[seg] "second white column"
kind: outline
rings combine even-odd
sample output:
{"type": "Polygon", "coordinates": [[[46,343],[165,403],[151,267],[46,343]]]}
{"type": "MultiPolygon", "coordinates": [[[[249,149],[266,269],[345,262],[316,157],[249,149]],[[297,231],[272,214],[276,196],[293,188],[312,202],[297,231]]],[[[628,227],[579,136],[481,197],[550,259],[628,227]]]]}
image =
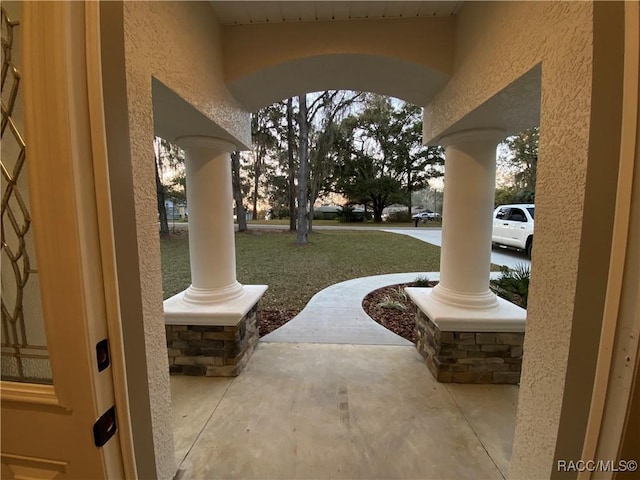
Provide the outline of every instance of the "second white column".
{"type": "Polygon", "coordinates": [[[441,143],[445,148],[445,190],[443,210],[442,242],[440,272],[440,283],[433,289],[432,297],[440,302],[459,307],[475,309],[494,308],[498,303],[496,297],[490,290],[489,285],[491,257],[492,215],[494,207],[496,160],[496,150],[498,142],[503,138],[504,132],[497,130],[475,130],[457,133],[443,138],[441,143]]]}
{"type": "Polygon", "coordinates": [[[230,153],[236,149],[235,145],[227,141],[211,137],[192,136],[178,138],[178,145],[186,151],[186,174],[191,276],[191,285],[184,293],[184,302],[199,304],[209,304],[233,299],[243,295],[243,287],[236,279],[236,265],[232,194],[231,162],[230,153]]]}

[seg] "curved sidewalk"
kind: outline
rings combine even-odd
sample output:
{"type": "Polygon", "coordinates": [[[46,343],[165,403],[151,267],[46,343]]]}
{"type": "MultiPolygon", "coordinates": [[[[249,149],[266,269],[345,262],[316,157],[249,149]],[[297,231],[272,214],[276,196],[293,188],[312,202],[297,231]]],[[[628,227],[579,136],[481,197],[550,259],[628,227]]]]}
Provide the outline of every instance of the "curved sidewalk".
{"type": "Polygon", "coordinates": [[[362,307],[362,301],[367,294],[376,289],[395,284],[412,282],[419,276],[425,276],[431,280],[439,280],[439,272],[412,272],[381,275],[353,279],[329,286],[316,294],[299,314],[286,324],[261,338],[261,342],[343,344],[413,346],[413,343],[399,336],[377,323],[368,316],[362,307]]]}

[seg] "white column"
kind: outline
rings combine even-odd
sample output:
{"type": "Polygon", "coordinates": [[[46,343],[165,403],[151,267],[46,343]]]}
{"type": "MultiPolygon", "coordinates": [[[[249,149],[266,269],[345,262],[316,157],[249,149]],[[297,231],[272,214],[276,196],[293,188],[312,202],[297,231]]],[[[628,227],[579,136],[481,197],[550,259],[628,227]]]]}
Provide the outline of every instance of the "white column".
{"type": "Polygon", "coordinates": [[[496,150],[498,142],[504,137],[504,132],[497,130],[472,130],[453,134],[442,139],[441,143],[445,148],[445,179],[440,270],[440,282],[433,290],[431,294],[434,299],[445,304],[470,309],[490,309],[498,306],[497,296],[490,291],[489,284],[491,257],[492,215],[494,208],[496,162],[496,150]]]}
{"type": "Polygon", "coordinates": [[[178,145],[184,149],[186,154],[186,179],[191,276],[192,285],[184,292],[184,302],[194,304],[212,304],[237,298],[243,294],[243,287],[236,279],[236,268],[231,167],[230,152],[236,150],[236,146],[228,141],[205,136],[192,136],[178,138],[178,145]]]}

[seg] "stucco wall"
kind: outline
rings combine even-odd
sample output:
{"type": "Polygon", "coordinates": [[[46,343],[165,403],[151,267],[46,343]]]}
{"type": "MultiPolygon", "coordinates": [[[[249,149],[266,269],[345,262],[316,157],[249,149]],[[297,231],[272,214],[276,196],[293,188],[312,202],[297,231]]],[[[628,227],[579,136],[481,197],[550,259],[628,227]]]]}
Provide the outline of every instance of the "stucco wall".
{"type": "MultiPolygon", "coordinates": [[[[139,288],[146,353],[146,361],[157,478],[171,479],[176,471],[174,452],[169,383],[169,372],[163,316],[160,254],[158,234],[155,178],[152,142],[154,134],[153,115],[152,77],[156,78],[241,143],[250,144],[250,129],[249,118],[227,90],[222,79],[221,56],[218,25],[210,6],[204,2],[125,2],[122,7],[128,110],[130,153],[130,180],[132,184],[140,283],[139,288]]],[[[126,322],[136,321],[125,317],[126,322]]]]}
{"type": "Polygon", "coordinates": [[[161,2],[124,2],[124,8],[126,27],[128,80],[136,83],[135,88],[150,92],[151,76],[155,77],[206,116],[243,143],[250,144],[250,125],[247,113],[228,91],[223,79],[223,61],[219,25],[208,2],[161,2]]]}
{"type": "MultiPolygon", "coordinates": [[[[551,476],[561,412],[573,317],[580,248],[589,141],[591,54],[591,3],[582,3],[535,6],[536,16],[523,14],[513,20],[513,29],[526,24],[532,26],[526,33],[538,32],[538,37],[520,36],[516,52],[524,53],[533,43],[541,42],[542,67],[541,132],[536,193],[536,226],[529,305],[519,403],[519,413],[510,472],[511,478],[538,478],[551,476]]],[[[541,61],[537,55],[532,61],[541,61]]],[[[517,53],[511,60],[517,60],[517,53]]]]}
{"type": "MultiPolygon", "coordinates": [[[[536,203],[536,227],[523,369],[517,423],[510,474],[511,478],[547,478],[554,475],[554,457],[578,460],[587,415],[603,306],[611,238],[611,215],[615,199],[620,97],[616,78],[619,68],[615,53],[619,46],[611,25],[600,31],[601,44],[610,41],[609,58],[594,46],[594,5],[586,2],[564,3],[535,3],[523,2],[479,3],[469,2],[461,9],[456,24],[454,74],[451,80],[425,109],[425,141],[460,128],[459,121],[484,104],[519,77],[541,63],[540,137],[536,203]],[[594,75],[595,59],[599,71],[594,75]],[[606,80],[602,72],[610,73],[606,80]]],[[[509,127],[496,118],[476,116],[477,127],[509,127]]],[[[617,21],[616,12],[601,11],[597,17],[617,21]]]]}
{"type": "MultiPolygon", "coordinates": [[[[446,130],[541,62],[557,59],[564,63],[567,73],[573,76],[572,70],[589,64],[590,28],[588,23],[591,7],[585,1],[577,4],[567,2],[550,4],[546,2],[467,2],[456,17],[455,31],[454,74],[449,82],[425,108],[425,142],[443,134],[446,130]],[[570,50],[575,57],[566,57],[570,50]]],[[[586,75],[583,83],[589,84],[586,75]]]]}
{"type": "Polygon", "coordinates": [[[365,20],[301,22],[222,26],[225,64],[225,79],[236,98],[252,110],[300,93],[331,89],[348,89],[369,91],[398,97],[417,104],[425,104],[446,82],[452,69],[453,55],[453,17],[429,18],[375,19],[365,20]]]}
{"type": "Polygon", "coordinates": [[[222,27],[225,59],[225,80],[230,83],[255,71],[264,69],[272,65],[317,55],[340,54],[350,53],[383,56],[427,66],[447,74],[451,73],[453,45],[453,17],[448,17],[426,18],[360,20],[325,22],[301,22],[226,26],[222,27]]]}

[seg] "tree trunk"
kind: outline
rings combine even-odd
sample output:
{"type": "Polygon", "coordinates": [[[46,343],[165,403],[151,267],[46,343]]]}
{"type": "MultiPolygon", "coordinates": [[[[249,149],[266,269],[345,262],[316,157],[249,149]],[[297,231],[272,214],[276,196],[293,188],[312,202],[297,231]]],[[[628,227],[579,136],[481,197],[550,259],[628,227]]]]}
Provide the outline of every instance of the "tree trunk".
{"type": "Polygon", "coordinates": [[[155,174],[156,180],[157,202],[157,206],[159,215],[160,227],[160,237],[169,237],[169,230],[168,221],[165,202],[165,191],[164,187],[161,182],[158,165],[158,160],[159,159],[155,158],[155,174]]]}
{"type": "Polygon", "coordinates": [[[238,221],[239,231],[243,232],[247,231],[246,214],[243,203],[240,175],[240,153],[236,151],[231,154],[232,170],[232,178],[233,194],[235,202],[237,221],[238,221]]]}
{"type": "MultiPolygon", "coordinates": [[[[255,151],[255,161],[253,167],[253,172],[254,176],[253,181],[252,205],[253,220],[257,220],[257,205],[259,190],[259,184],[262,167],[262,148],[259,142],[257,144],[254,139],[255,151]]],[[[252,136],[253,134],[255,139],[259,134],[259,128],[258,113],[252,115],[251,121],[252,123],[252,136]]]]}
{"type": "Polygon", "coordinates": [[[307,119],[307,111],[306,94],[299,96],[299,129],[300,133],[299,146],[299,162],[300,162],[298,174],[298,219],[296,241],[296,245],[303,245],[307,243],[308,230],[307,219],[307,188],[308,166],[308,133],[309,127],[307,119]]]}
{"type": "Polygon", "coordinates": [[[411,170],[411,166],[409,162],[408,164],[407,175],[407,179],[408,201],[408,210],[409,218],[411,221],[412,211],[412,187],[411,170]]]}
{"type": "Polygon", "coordinates": [[[295,160],[294,156],[295,142],[293,120],[293,99],[289,98],[287,102],[287,133],[288,155],[288,183],[289,217],[289,225],[290,231],[296,231],[296,214],[295,216],[296,206],[295,177],[295,160]]]}
{"type": "Polygon", "coordinates": [[[254,180],[252,200],[252,207],[253,219],[258,220],[257,207],[259,185],[259,181],[261,174],[262,153],[260,147],[258,147],[256,153],[256,157],[254,167],[254,180]]]}
{"type": "Polygon", "coordinates": [[[311,182],[310,188],[308,218],[308,230],[310,234],[313,230],[314,210],[314,205],[318,195],[318,187],[311,178],[310,184],[311,182]]]}
{"type": "Polygon", "coordinates": [[[378,223],[382,222],[382,213],[385,206],[385,200],[384,200],[380,198],[372,198],[372,206],[374,218],[374,222],[378,223]]]}

